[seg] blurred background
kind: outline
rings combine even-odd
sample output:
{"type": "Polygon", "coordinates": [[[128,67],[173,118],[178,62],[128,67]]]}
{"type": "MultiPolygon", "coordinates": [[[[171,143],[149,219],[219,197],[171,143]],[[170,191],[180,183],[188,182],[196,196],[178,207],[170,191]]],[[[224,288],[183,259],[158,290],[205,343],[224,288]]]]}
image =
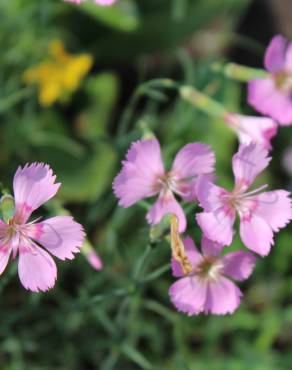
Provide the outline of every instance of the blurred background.
{"type": "MultiPolygon", "coordinates": [[[[112,192],[112,180],[120,168],[120,162],[131,142],[152,131],[160,139],[166,164],[170,164],[175,153],[184,143],[202,141],[211,145],[217,156],[216,168],[220,185],[232,186],[230,159],[237,147],[237,138],[223,123],[205,115],[184,101],[160,79],[152,85],[146,81],[166,78],[195,86],[224,104],[229,110],[255,114],[246,104],[246,85],[227,78],[213,69],[214,63],[230,61],[261,68],[265,47],[276,32],[292,38],[292,2],[288,0],[120,0],[112,7],[100,7],[88,3],[78,6],[58,0],[0,0],[0,169],[2,188],[11,191],[13,175],[17,167],[27,162],[40,161],[50,164],[63,186],[56,200],[50,202],[39,213],[48,216],[68,211],[87,229],[89,242],[103,260],[104,269],[96,272],[81,253],[74,261],[58,263],[58,280],[54,289],[46,293],[33,294],[24,290],[18,280],[15,260],[0,278],[0,313],[0,370],[114,370],[156,369],[162,370],[287,370],[292,368],[292,243],[291,226],[277,234],[275,246],[268,257],[259,259],[253,277],[240,286],[244,293],[243,302],[234,315],[222,317],[209,316],[189,317],[177,313],[169,301],[168,290],[173,280],[169,267],[170,249],[166,240],[155,240],[149,245],[149,228],[145,221],[144,203],[125,210],[118,207],[112,192]]],[[[281,128],[273,143],[273,162],[264,175],[272,188],[292,188],[292,128],[281,128]]],[[[194,222],[195,204],[187,207],[189,222],[188,234],[200,241],[200,233],[194,222]]],[[[231,248],[242,247],[238,239],[231,248]]]]}

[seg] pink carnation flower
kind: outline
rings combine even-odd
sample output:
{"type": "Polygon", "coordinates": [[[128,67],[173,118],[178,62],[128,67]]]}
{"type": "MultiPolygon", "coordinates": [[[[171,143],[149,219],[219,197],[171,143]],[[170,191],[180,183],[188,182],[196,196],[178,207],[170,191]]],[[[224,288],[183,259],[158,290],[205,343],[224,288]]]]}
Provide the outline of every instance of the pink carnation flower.
{"type": "MultiPolygon", "coordinates": [[[[98,5],[105,6],[109,6],[114,4],[117,0],[93,0],[93,2],[94,2],[98,5]]],[[[66,0],[64,1],[71,2],[77,4],[79,4],[85,1],[86,0],[66,0]]]]}
{"type": "Polygon", "coordinates": [[[214,168],[215,158],[214,154],[208,146],[200,143],[193,143],[185,145],[177,154],[170,171],[166,173],[162,160],[159,142],[155,139],[150,140],[137,141],[133,144],[128,152],[121,171],[114,180],[113,187],[115,195],[119,198],[119,205],[126,208],[145,198],[158,194],[158,198],[147,214],[147,219],[150,224],[158,224],[164,216],[169,213],[173,213],[177,215],[179,222],[179,231],[182,232],[186,229],[186,218],[182,208],[175,198],[174,193],[188,201],[192,200],[196,197],[195,192],[196,183],[199,176],[212,173],[214,168]]]}
{"type": "Polygon", "coordinates": [[[92,247],[88,252],[85,253],[86,258],[89,263],[95,270],[100,271],[103,267],[102,261],[98,254],[96,252],[92,247]]]}
{"type": "Polygon", "coordinates": [[[247,191],[259,173],[265,169],[272,158],[267,157],[268,151],[262,147],[255,144],[248,145],[240,145],[238,151],[233,157],[233,171],[235,178],[235,188],[230,192],[206,180],[202,179],[197,187],[197,194],[200,204],[205,212],[197,214],[197,221],[206,236],[210,239],[224,245],[230,245],[233,238],[233,226],[237,212],[240,219],[240,235],[242,240],[246,247],[263,256],[267,255],[270,251],[271,246],[274,245],[273,234],[287,225],[292,218],[291,200],[289,196],[290,193],[284,190],[278,190],[267,192],[261,192],[267,185],[262,186],[252,191],[248,192],[247,191]]]}
{"type": "Polygon", "coordinates": [[[239,305],[242,294],[240,290],[230,279],[242,281],[248,278],[251,274],[255,265],[256,259],[250,252],[238,251],[226,254],[224,257],[220,257],[220,253],[223,247],[203,237],[201,243],[202,255],[197,249],[192,239],[188,236],[184,241],[185,248],[187,256],[192,266],[192,271],[189,275],[184,276],[180,265],[176,260],[172,259],[172,266],[173,276],[180,278],[170,288],[169,293],[172,302],[179,311],[186,313],[190,316],[202,313],[208,314],[223,315],[229,313],[233,313],[239,305]]]}
{"type": "Polygon", "coordinates": [[[245,144],[249,144],[253,142],[259,144],[263,146],[267,149],[271,149],[271,139],[276,135],[278,126],[276,122],[271,119],[266,117],[262,117],[246,116],[234,113],[230,113],[225,116],[225,121],[228,125],[238,136],[240,143],[245,144]]]}
{"type": "Polygon", "coordinates": [[[283,37],[277,34],[271,41],[265,53],[264,62],[265,68],[270,72],[270,76],[266,78],[251,80],[248,85],[248,101],[255,109],[263,114],[271,117],[283,125],[288,125],[292,124],[292,43],[290,43],[283,37]]]}
{"type": "Polygon", "coordinates": [[[57,276],[57,271],[55,262],[46,249],[53,255],[62,260],[75,258],[74,253],[78,253],[84,239],[84,233],[81,225],[73,220],[71,216],[57,216],[41,222],[33,221],[27,222],[33,212],[56,194],[61,184],[55,183],[56,178],[49,166],[41,163],[34,163],[28,164],[23,168],[19,167],[14,177],[13,185],[15,201],[15,215],[6,223],[0,220],[0,233],[1,237],[0,258],[0,274],[2,274],[7,265],[10,255],[14,258],[19,254],[18,267],[18,272],[21,283],[27,289],[35,292],[40,291],[46,291],[54,286],[57,276]]]}

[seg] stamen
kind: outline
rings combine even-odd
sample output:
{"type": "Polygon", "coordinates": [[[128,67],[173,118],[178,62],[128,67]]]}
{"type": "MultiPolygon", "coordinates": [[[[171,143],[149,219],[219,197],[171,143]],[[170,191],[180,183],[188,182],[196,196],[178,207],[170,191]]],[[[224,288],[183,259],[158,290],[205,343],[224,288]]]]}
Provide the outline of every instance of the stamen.
{"type": "Polygon", "coordinates": [[[214,256],[207,256],[209,257],[204,257],[204,258],[198,266],[196,270],[196,274],[202,279],[213,280],[213,281],[217,280],[221,273],[223,268],[223,264],[220,259],[214,256]]]}
{"type": "Polygon", "coordinates": [[[40,217],[39,217],[34,220],[30,221],[30,222],[25,224],[27,227],[27,225],[31,225],[37,222],[43,218],[41,215],[40,217]]]}
{"type": "Polygon", "coordinates": [[[260,192],[268,187],[268,184],[265,184],[258,188],[246,193],[241,194],[236,196],[237,199],[246,198],[252,195],[254,195],[260,192]]]}
{"type": "Polygon", "coordinates": [[[179,179],[176,179],[176,176],[170,172],[157,179],[158,184],[165,190],[170,190],[178,195],[183,197],[186,193],[184,191],[179,189],[182,185],[186,184],[192,181],[198,177],[197,175],[187,177],[179,179]]]}

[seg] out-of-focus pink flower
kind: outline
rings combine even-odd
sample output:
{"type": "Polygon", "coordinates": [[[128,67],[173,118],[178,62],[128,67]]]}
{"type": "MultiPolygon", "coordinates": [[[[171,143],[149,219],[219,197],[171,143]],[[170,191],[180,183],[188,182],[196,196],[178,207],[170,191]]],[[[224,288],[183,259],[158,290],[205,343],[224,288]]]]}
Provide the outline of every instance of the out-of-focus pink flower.
{"type": "Polygon", "coordinates": [[[273,234],[287,225],[292,218],[291,200],[289,197],[290,193],[284,190],[278,190],[267,192],[261,192],[267,185],[262,186],[252,191],[247,192],[257,175],[265,169],[272,158],[267,157],[268,151],[259,145],[253,144],[245,145],[241,144],[238,151],[233,157],[233,171],[235,178],[235,186],[232,193],[204,179],[200,181],[197,187],[197,195],[204,212],[197,214],[197,221],[206,236],[210,239],[224,245],[230,245],[233,238],[233,226],[237,212],[240,218],[240,233],[241,239],[247,248],[263,256],[267,255],[270,251],[271,246],[274,245],[273,234]]]}
{"type": "Polygon", "coordinates": [[[188,201],[192,200],[196,197],[195,190],[197,181],[200,176],[212,173],[214,169],[215,157],[211,149],[206,145],[199,143],[193,143],[185,145],[177,154],[170,171],[166,173],[162,160],[159,142],[155,139],[134,142],[128,152],[121,171],[114,180],[113,187],[115,195],[119,198],[119,205],[126,208],[145,198],[159,194],[157,200],[147,214],[147,219],[150,224],[158,224],[164,216],[169,213],[173,213],[177,215],[179,222],[179,232],[185,231],[186,225],[186,218],[183,210],[179,203],[175,200],[174,193],[188,201]]]}
{"type": "Polygon", "coordinates": [[[253,142],[261,145],[268,149],[272,148],[270,140],[276,135],[278,126],[276,122],[270,118],[264,117],[246,116],[234,113],[228,113],[225,117],[225,121],[228,125],[238,136],[240,143],[245,144],[249,144],[253,142]]]}
{"type": "Polygon", "coordinates": [[[263,114],[271,117],[282,125],[292,125],[292,43],[290,43],[283,37],[277,34],[271,41],[265,53],[264,64],[270,75],[270,77],[252,80],[248,83],[248,101],[255,109],[263,114]]]}
{"type": "Polygon", "coordinates": [[[292,146],[288,146],[290,147],[286,148],[283,154],[282,161],[282,165],[285,170],[286,171],[288,175],[292,176],[292,146]]]}
{"type": "Polygon", "coordinates": [[[102,269],[103,267],[103,265],[101,259],[93,248],[89,248],[91,249],[86,252],[85,253],[86,258],[91,266],[96,270],[98,271],[102,269]]]}
{"type": "MultiPolygon", "coordinates": [[[[114,4],[117,0],[91,0],[98,5],[105,6],[109,6],[114,4]]],[[[85,1],[86,0],[65,0],[64,1],[69,2],[76,3],[74,4],[79,4],[85,1]]]]}
{"type": "Polygon", "coordinates": [[[169,292],[172,303],[174,304],[178,311],[186,313],[190,316],[202,313],[209,314],[222,315],[234,312],[239,305],[242,294],[239,289],[229,278],[239,281],[247,279],[251,274],[255,265],[256,259],[250,252],[239,251],[228,253],[223,257],[219,257],[223,246],[209,240],[203,236],[201,244],[202,255],[197,249],[192,239],[188,237],[184,240],[184,244],[187,256],[192,266],[192,272],[184,276],[181,266],[176,260],[172,259],[172,266],[173,276],[180,278],[170,288],[169,292]]]}
{"type": "Polygon", "coordinates": [[[15,174],[13,183],[15,203],[15,212],[13,217],[6,223],[0,220],[0,236],[1,240],[0,255],[0,274],[2,274],[7,265],[10,255],[14,258],[19,254],[18,269],[19,278],[23,286],[27,289],[35,292],[40,291],[46,291],[54,286],[57,276],[56,264],[50,255],[47,250],[53,255],[62,260],[69,259],[73,259],[75,255],[79,251],[84,239],[84,233],[81,225],[73,220],[71,216],[57,216],[41,222],[34,221],[28,222],[32,212],[41,206],[56,194],[61,184],[55,182],[56,177],[53,173],[49,166],[41,163],[34,163],[28,164],[23,168],[19,167],[15,174]],[[42,245],[45,249],[40,248],[42,245]]]}

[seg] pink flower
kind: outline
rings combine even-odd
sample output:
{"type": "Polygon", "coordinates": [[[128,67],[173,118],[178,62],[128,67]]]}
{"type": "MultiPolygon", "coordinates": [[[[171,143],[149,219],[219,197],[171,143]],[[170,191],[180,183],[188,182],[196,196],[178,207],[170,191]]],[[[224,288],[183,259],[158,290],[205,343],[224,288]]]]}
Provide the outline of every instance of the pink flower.
{"type": "Polygon", "coordinates": [[[283,154],[282,161],[282,166],[288,175],[292,176],[292,146],[290,146],[286,148],[283,154]]]}
{"type": "Polygon", "coordinates": [[[199,176],[212,173],[214,168],[215,158],[214,154],[208,146],[200,143],[193,143],[185,145],[177,154],[170,171],[166,172],[162,161],[159,142],[155,139],[134,142],[128,152],[121,171],[114,180],[113,187],[115,195],[119,198],[119,204],[125,208],[130,206],[145,198],[158,194],[158,198],[147,214],[147,219],[150,224],[158,224],[164,216],[169,213],[173,213],[177,215],[179,222],[179,228],[180,232],[184,231],[186,227],[186,218],[183,210],[179,203],[175,200],[174,193],[188,201],[192,200],[196,197],[195,192],[195,187],[199,176]]]}
{"type": "Polygon", "coordinates": [[[49,166],[41,163],[34,163],[32,164],[26,164],[24,168],[19,167],[14,177],[13,183],[15,202],[15,215],[6,223],[0,220],[0,236],[1,240],[0,255],[0,274],[2,274],[7,265],[10,255],[14,258],[19,254],[18,267],[18,272],[21,283],[25,288],[35,292],[40,291],[46,291],[54,286],[57,276],[56,264],[46,249],[53,255],[62,260],[75,258],[74,253],[78,253],[84,238],[84,233],[81,225],[74,221],[72,217],[68,216],[57,216],[41,222],[33,221],[27,222],[33,212],[56,194],[61,184],[55,183],[56,178],[49,166]]]}
{"type": "Polygon", "coordinates": [[[250,252],[238,251],[226,254],[223,258],[219,256],[223,246],[213,242],[203,236],[201,244],[202,254],[197,250],[192,238],[188,237],[184,241],[185,248],[187,256],[192,266],[192,272],[188,275],[184,276],[180,265],[176,260],[172,259],[172,266],[173,276],[180,278],[169,289],[170,298],[177,310],[186,313],[190,316],[202,313],[208,314],[223,315],[229,313],[233,313],[239,305],[242,294],[240,290],[229,278],[239,281],[247,279],[251,274],[255,265],[256,259],[250,252]]]}
{"type": "MultiPolygon", "coordinates": [[[[109,6],[114,4],[117,0],[91,0],[94,2],[98,5],[105,6],[109,6]]],[[[86,0],[66,0],[64,1],[71,2],[76,4],[80,4],[86,0]]]]}
{"type": "Polygon", "coordinates": [[[225,121],[228,125],[238,136],[240,143],[245,144],[249,144],[253,142],[263,145],[267,149],[271,149],[271,145],[270,140],[276,135],[278,126],[276,122],[271,119],[266,117],[262,117],[246,116],[234,113],[230,113],[225,116],[225,121]]]}
{"type": "Polygon", "coordinates": [[[248,145],[240,145],[238,151],[233,157],[233,171],[235,178],[235,186],[232,193],[206,180],[202,179],[197,187],[197,194],[200,204],[205,212],[197,214],[197,221],[206,236],[210,239],[224,245],[230,245],[233,238],[233,226],[237,212],[240,219],[240,235],[242,240],[246,247],[263,256],[267,255],[270,251],[271,246],[274,245],[273,234],[288,224],[292,217],[290,193],[284,190],[278,190],[267,192],[261,192],[267,185],[262,186],[252,191],[247,192],[257,175],[266,168],[270,161],[267,150],[255,144],[248,145]]]}
{"type": "Polygon", "coordinates": [[[93,248],[89,248],[91,249],[85,253],[86,258],[89,263],[94,269],[98,271],[102,269],[103,267],[103,265],[101,259],[93,248]]]}
{"type": "Polygon", "coordinates": [[[290,43],[283,37],[277,34],[271,41],[266,51],[264,61],[265,68],[270,72],[270,76],[266,78],[253,80],[248,83],[248,101],[255,109],[263,114],[271,117],[277,121],[282,125],[288,125],[292,124],[292,43],[290,43]]]}

